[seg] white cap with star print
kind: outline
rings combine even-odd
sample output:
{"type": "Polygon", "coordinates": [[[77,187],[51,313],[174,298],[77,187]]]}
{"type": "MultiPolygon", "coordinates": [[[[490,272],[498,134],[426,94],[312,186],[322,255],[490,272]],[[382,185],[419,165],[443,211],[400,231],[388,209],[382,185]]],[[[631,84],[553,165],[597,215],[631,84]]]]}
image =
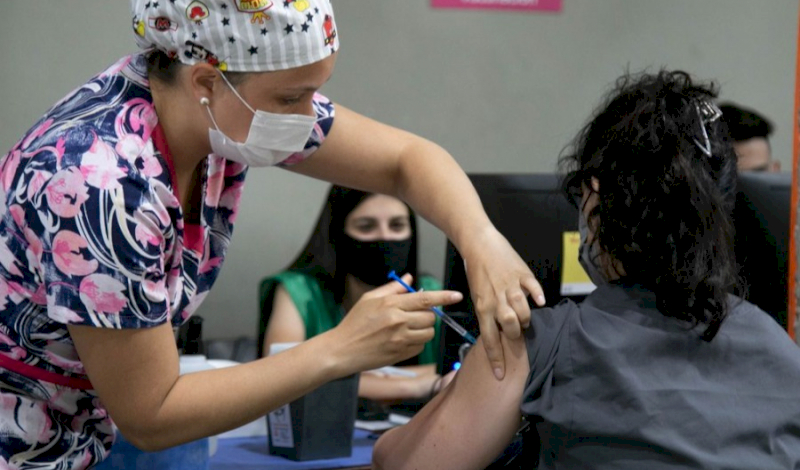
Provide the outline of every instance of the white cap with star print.
{"type": "Polygon", "coordinates": [[[206,62],[216,66],[222,71],[255,72],[281,70],[299,67],[325,59],[338,49],[339,41],[330,0],[131,0],[133,27],[138,45],[144,49],[157,48],[186,64],[206,62]]]}

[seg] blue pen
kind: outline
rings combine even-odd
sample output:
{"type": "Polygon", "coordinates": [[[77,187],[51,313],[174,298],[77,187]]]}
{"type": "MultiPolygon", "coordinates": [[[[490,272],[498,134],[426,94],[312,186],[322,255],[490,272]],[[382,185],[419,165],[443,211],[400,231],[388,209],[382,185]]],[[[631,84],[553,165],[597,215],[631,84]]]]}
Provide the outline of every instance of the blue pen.
{"type": "MultiPolygon", "coordinates": [[[[476,344],[476,339],[450,316],[445,313],[440,309],[436,307],[431,307],[431,310],[435,312],[442,320],[445,323],[452,328],[464,338],[464,339],[472,344],[476,344]]],[[[388,279],[394,280],[401,284],[408,292],[413,293],[417,292],[416,290],[407,284],[392,270],[388,275],[388,279]]]]}

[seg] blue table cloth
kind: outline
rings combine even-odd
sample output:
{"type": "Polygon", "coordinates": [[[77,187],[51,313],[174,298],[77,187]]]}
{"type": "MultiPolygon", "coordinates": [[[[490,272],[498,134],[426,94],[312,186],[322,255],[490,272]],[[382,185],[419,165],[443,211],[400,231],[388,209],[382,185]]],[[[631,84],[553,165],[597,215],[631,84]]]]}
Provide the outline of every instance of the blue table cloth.
{"type": "Polygon", "coordinates": [[[258,469],[273,470],[307,470],[343,468],[365,466],[371,464],[372,450],[378,435],[357,428],[354,433],[352,457],[345,458],[305,461],[299,462],[278,456],[270,455],[267,437],[265,436],[219,439],[216,453],[212,456],[208,470],[254,470],[258,469]]]}

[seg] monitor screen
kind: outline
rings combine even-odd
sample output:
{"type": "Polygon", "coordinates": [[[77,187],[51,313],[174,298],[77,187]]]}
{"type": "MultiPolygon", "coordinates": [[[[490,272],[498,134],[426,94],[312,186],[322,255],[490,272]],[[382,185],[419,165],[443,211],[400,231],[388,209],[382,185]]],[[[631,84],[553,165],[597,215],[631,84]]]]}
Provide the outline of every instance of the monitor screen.
{"type": "Polygon", "coordinates": [[[768,313],[786,330],[787,327],[788,293],[788,256],[790,235],[791,197],[792,174],[788,173],[765,173],[744,173],[739,176],[739,191],[734,212],[736,258],[740,265],[740,273],[746,285],[746,298],[768,313]]]}
{"type": "MultiPolygon", "coordinates": [[[[548,306],[553,306],[566,296],[580,301],[590,289],[579,284],[561,285],[566,271],[562,273],[565,233],[576,234],[578,227],[578,211],[567,199],[560,187],[560,174],[471,174],[469,176],[479,195],[489,218],[495,226],[508,240],[513,247],[527,263],[543,287],[548,306]]],[[[446,288],[464,292],[464,301],[447,307],[444,310],[476,337],[479,330],[472,303],[462,259],[453,245],[448,241],[445,265],[444,283],[446,288]]],[[[441,329],[440,352],[437,368],[440,373],[450,371],[459,360],[458,350],[464,341],[454,330],[445,327],[441,329]]],[[[577,265],[577,247],[571,264],[577,265]]]]}

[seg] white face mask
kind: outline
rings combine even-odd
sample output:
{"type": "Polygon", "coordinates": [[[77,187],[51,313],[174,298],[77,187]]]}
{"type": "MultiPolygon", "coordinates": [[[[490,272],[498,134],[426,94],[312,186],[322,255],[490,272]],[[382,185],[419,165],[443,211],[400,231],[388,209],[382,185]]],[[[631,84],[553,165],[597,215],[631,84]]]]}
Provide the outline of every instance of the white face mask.
{"type": "Polygon", "coordinates": [[[222,73],[223,79],[240,101],[254,114],[245,143],[237,142],[225,135],[219,128],[211,112],[207,98],[201,99],[201,104],[205,105],[216,130],[209,128],[209,137],[212,150],[215,154],[232,161],[255,167],[273,166],[294,154],[303,150],[310,136],[317,119],[313,116],[290,114],[276,114],[254,109],[243,99],[222,73]]]}

